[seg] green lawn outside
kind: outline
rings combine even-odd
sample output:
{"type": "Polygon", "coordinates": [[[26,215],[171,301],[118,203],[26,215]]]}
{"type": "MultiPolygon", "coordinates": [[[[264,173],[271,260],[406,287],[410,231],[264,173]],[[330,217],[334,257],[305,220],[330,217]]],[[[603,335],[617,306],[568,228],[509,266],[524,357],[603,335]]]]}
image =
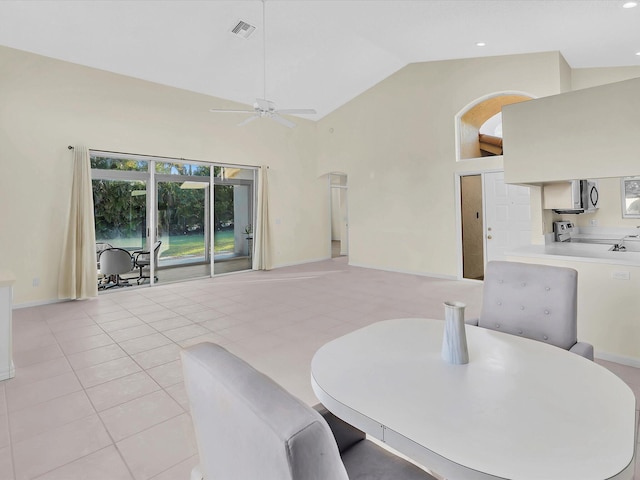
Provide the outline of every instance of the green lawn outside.
{"type": "MultiPolygon", "coordinates": [[[[162,257],[197,256],[204,256],[204,234],[194,235],[170,235],[168,249],[162,251],[162,257]]],[[[214,253],[234,252],[234,234],[233,230],[221,230],[214,233],[214,253]]]]}
{"type": "MultiPolygon", "coordinates": [[[[200,256],[204,257],[205,252],[204,247],[204,234],[195,234],[193,235],[170,235],[168,243],[165,239],[161,248],[161,257],[200,256]]],[[[224,230],[216,231],[214,235],[214,253],[234,252],[234,232],[231,228],[230,230],[224,230]]],[[[140,243],[140,238],[132,239],[123,238],[117,239],[96,240],[99,242],[105,242],[110,244],[115,247],[126,248],[136,250],[142,249],[139,247],[131,247],[140,243]]]]}
{"type": "Polygon", "coordinates": [[[214,252],[217,253],[227,252],[229,251],[233,252],[235,247],[234,232],[233,230],[221,230],[214,233],[214,252]]]}

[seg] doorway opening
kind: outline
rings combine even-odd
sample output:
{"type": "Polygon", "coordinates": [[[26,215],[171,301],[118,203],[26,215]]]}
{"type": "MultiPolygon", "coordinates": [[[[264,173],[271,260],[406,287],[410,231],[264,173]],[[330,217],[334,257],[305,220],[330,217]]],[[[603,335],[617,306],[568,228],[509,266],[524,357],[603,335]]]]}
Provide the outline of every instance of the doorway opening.
{"type": "Polygon", "coordinates": [[[459,278],[478,280],[484,280],[484,269],[487,262],[495,260],[504,260],[508,251],[530,243],[531,238],[530,191],[529,187],[504,183],[504,171],[490,171],[481,173],[459,174],[458,181],[460,195],[459,202],[461,267],[459,273],[459,278]]]}
{"type": "Polygon", "coordinates": [[[484,280],[484,218],[483,209],[482,176],[478,175],[468,175],[460,178],[460,194],[462,237],[462,250],[463,278],[479,280],[484,280]]]}
{"type": "Polygon", "coordinates": [[[340,173],[332,173],[329,175],[330,185],[330,206],[331,216],[330,220],[331,258],[344,257],[348,257],[348,219],[347,196],[348,191],[347,186],[347,175],[340,173]]]}
{"type": "Polygon", "coordinates": [[[518,246],[530,243],[531,237],[529,187],[504,184],[502,126],[502,107],[536,98],[526,92],[504,91],[486,95],[471,102],[455,115],[456,129],[456,162],[466,162],[465,167],[458,167],[465,172],[456,173],[456,186],[459,197],[456,208],[458,236],[458,278],[480,280],[484,279],[484,267],[488,261],[505,259],[505,252],[518,246]]]}
{"type": "Polygon", "coordinates": [[[252,269],[254,210],[254,182],[255,170],[249,169],[229,167],[221,167],[215,171],[214,181],[214,252],[213,259],[214,267],[213,271],[214,275],[252,269]]]}

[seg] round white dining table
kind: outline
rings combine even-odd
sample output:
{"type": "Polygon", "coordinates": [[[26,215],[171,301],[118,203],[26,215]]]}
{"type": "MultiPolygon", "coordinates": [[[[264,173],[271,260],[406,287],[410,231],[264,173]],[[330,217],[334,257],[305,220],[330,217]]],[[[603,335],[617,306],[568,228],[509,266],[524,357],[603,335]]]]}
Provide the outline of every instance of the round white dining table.
{"type": "Polygon", "coordinates": [[[633,479],[636,441],[636,399],[630,388],[609,370],[580,356],[544,343],[473,326],[466,326],[470,363],[462,365],[448,364],[441,356],[444,321],[439,320],[408,318],[378,322],[338,338],[322,346],[313,357],[311,367],[312,386],[317,397],[334,414],[449,480],[513,479],[518,480],[576,480],[633,479]]]}

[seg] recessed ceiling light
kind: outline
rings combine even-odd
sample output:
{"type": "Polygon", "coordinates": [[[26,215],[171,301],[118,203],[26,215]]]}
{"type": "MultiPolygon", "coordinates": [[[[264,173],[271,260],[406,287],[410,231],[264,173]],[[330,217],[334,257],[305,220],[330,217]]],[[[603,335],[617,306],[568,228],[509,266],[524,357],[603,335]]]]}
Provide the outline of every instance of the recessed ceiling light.
{"type": "Polygon", "coordinates": [[[486,45],[486,43],[484,42],[476,42],[476,46],[481,47],[487,46],[486,45]]]}
{"type": "Polygon", "coordinates": [[[640,51],[639,51],[635,53],[636,56],[640,56],[640,51]]]}
{"type": "Polygon", "coordinates": [[[622,6],[622,7],[627,9],[636,7],[638,4],[638,2],[634,1],[626,1],[622,6]]]}

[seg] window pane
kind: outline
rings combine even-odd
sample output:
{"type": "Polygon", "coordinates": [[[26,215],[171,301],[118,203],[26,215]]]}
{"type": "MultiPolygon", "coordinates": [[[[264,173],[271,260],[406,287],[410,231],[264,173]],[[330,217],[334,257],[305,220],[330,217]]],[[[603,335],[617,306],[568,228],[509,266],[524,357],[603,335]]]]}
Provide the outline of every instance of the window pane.
{"type": "Polygon", "coordinates": [[[158,182],[157,199],[159,240],[163,242],[159,260],[159,266],[206,262],[206,227],[208,223],[205,217],[205,206],[208,196],[209,188],[183,188],[183,183],[173,182],[158,182]]]}
{"type": "Polygon", "coordinates": [[[135,171],[148,171],[148,162],[143,160],[138,160],[122,158],[113,158],[101,156],[96,156],[92,155],[90,158],[91,168],[96,169],[114,170],[135,171]]]}
{"type": "Polygon", "coordinates": [[[164,174],[194,176],[209,176],[210,167],[205,165],[182,163],[160,162],[156,162],[156,173],[164,174]]]}
{"type": "Polygon", "coordinates": [[[146,182],[133,181],[92,180],[93,190],[96,236],[96,243],[107,243],[114,247],[120,247],[131,251],[140,250],[145,246],[146,228],[146,182]]]}
{"type": "Polygon", "coordinates": [[[215,227],[214,242],[214,250],[215,254],[233,254],[235,250],[234,219],[234,185],[216,185],[214,196],[215,200],[214,207],[214,222],[215,227]]]}
{"type": "Polygon", "coordinates": [[[636,218],[640,217],[640,177],[622,177],[623,213],[623,218],[636,218]]]}

